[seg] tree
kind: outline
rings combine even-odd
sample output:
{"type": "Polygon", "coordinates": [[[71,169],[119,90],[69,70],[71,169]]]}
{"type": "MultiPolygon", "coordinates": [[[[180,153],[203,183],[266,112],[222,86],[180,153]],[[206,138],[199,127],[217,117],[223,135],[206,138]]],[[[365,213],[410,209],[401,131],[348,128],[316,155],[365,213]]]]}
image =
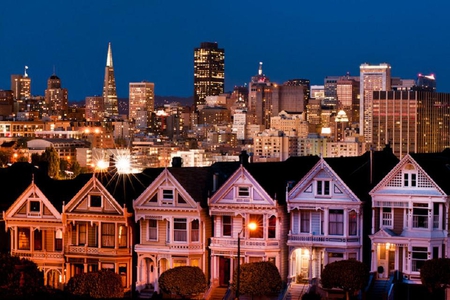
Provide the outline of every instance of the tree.
{"type": "Polygon", "coordinates": [[[367,267],[364,263],[354,260],[340,260],[326,265],[322,273],[321,280],[323,288],[341,288],[345,292],[347,300],[350,299],[350,294],[356,294],[360,290],[367,284],[369,276],[369,271],[367,267]]]}
{"type": "Polygon", "coordinates": [[[78,274],[71,278],[68,283],[66,288],[69,293],[77,296],[81,296],[95,298],[122,298],[124,294],[123,293],[123,289],[121,277],[120,275],[111,271],[107,270],[95,271],[97,272],[84,273],[78,274]]]}
{"type": "Polygon", "coordinates": [[[9,255],[11,254],[2,253],[0,256],[0,265],[1,269],[0,276],[0,299],[5,299],[30,298],[44,292],[44,277],[42,272],[40,271],[35,263],[27,259],[22,259],[18,257],[9,255]]]}
{"type": "Polygon", "coordinates": [[[58,179],[59,177],[60,165],[60,160],[59,155],[55,148],[53,147],[47,147],[41,156],[41,161],[47,162],[48,164],[48,175],[52,178],[58,179]]]}
{"type": "MultiPolygon", "coordinates": [[[[258,296],[262,296],[275,293],[279,293],[282,287],[282,280],[279,272],[277,268],[273,263],[266,261],[261,262],[247,263],[240,265],[240,285],[239,290],[240,294],[245,295],[258,296]]],[[[233,280],[232,289],[236,292],[237,276],[237,272],[235,272],[233,280]]]]}
{"type": "Polygon", "coordinates": [[[425,285],[432,294],[432,295],[436,295],[443,292],[443,291],[450,282],[450,258],[438,258],[425,261],[420,270],[421,283],[425,285]]]}
{"type": "Polygon", "coordinates": [[[9,149],[2,149],[4,148],[0,149],[0,166],[3,167],[7,165],[10,161],[12,155],[12,151],[9,149]]]}
{"type": "Polygon", "coordinates": [[[74,174],[73,176],[75,177],[79,175],[80,174],[82,170],[80,164],[79,165],[78,161],[75,161],[72,165],[72,171],[74,174]]]}
{"type": "Polygon", "coordinates": [[[206,288],[207,288],[206,277],[203,272],[199,267],[187,266],[180,266],[168,270],[162,273],[159,279],[159,286],[161,290],[165,293],[178,295],[184,299],[191,297],[193,295],[205,292],[206,288]]]}

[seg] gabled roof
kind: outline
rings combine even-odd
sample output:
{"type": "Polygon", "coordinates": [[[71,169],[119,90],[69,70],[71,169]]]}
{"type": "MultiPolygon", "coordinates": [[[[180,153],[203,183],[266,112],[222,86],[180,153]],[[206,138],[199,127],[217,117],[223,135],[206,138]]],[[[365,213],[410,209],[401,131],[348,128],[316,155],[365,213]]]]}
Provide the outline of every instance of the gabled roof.
{"type": "Polygon", "coordinates": [[[417,163],[448,196],[450,193],[450,149],[446,148],[443,152],[437,153],[427,153],[419,154],[411,153],[410,155],[417,163]]]}
{"type": "Polygon", "coordinates": [[[200,203],[203,208],[207,207],[207,201],[208,193],[211,189],[210,182],[211,184],[210,178],[212,176],[208,167],[173,167],[168,169],[169,171],[174,177],[183,187],[186,191],[195,201],[200,203]]]}
{"type": "Polygon", "coordinates": [[[399,161],[389,148],[379,151],[373,151],[372,154],[368,151],[361,156],[351,157],[325,158],[325,160],[328,164],[345,183],[358,197],[362,201],[370,200],[369,191],[381,180],[397,165],[399,161]]]}

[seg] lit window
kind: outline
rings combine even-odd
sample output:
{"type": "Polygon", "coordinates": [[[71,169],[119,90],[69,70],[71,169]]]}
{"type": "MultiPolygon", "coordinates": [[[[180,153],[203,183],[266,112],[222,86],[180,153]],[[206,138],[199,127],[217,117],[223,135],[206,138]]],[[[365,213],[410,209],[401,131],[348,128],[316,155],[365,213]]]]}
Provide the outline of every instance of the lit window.
{"type": "Polygon", "coordinates": [[[124,225],[119,225],[118,228],[118,245],[120,248],[124,248],[127,247],[127,227],[124,225]]]}

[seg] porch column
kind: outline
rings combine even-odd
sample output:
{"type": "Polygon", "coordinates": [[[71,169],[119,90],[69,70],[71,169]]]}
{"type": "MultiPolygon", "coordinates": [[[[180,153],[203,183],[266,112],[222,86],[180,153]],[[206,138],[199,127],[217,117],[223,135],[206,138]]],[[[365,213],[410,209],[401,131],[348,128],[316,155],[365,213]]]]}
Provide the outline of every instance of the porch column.
{"type": "Polygon", "coordinates": [[[371,271],[376,271],[377,269],[377,267],[376,267],[378,263],[377,260],[377,250],[376,252],[377,247],[377,243],[372,242],[371,245],[371,271]]]}
{"type": "Polygon", "coordinates": [[[312,280],[312,271],[313,255],[313,249],[311,246],[309,249],[309,257],[308,274],[308,283],[311,284],[312,280]]]}

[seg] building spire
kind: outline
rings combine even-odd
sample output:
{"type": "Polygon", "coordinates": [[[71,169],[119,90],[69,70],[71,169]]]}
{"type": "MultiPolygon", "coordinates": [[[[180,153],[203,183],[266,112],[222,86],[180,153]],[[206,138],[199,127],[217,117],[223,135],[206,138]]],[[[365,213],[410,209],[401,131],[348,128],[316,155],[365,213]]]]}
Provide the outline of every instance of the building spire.
{"type": "Polygon", "coordinates": [[[262,64],[264,63],[260,62],[259,65],[258,75],[261,76],[263,74],[262,71],[262,64]]]}
{"type": "Polygon", "coordinates": [[[108,47],[107,57],[106,66],[109,67],[113,67],[112,51],[111,46],[111,42],[109,42],[108,47]]]}

